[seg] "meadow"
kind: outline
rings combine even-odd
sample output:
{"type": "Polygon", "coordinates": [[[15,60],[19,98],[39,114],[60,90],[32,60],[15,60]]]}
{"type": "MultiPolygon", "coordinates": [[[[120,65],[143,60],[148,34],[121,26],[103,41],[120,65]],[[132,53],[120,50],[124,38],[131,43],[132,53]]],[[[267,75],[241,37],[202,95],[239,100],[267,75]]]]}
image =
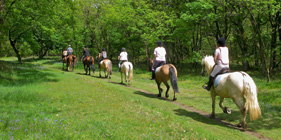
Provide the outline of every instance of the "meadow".
{"type": "MultiPolygon", "coordinates": [[[[150,73],[144,63],[134,67],[134,75],[131,87],[120,83],[120,75],[117,69],[117,63],[114,63],[112,79],[98,78],[98,71],[90,76],[86,74],[80,61],[72,73],[62,70],[62,64],[59,58],[35,59],[31,58],[23,60],[23,64],[18,64],[15,58],[0,58],[0,112],[0,139],[259,139],[256,137],[231,127],[193,111],[187,109],[169,100],[157,97],[158,90],[154,81],[149,80],[150,73]]],[[[266,83],[266,79],[256,70],[248,72],[253,78],[258,88],[258,97],[263,117],[255,121],[250,121],[248,115],[247,119],[249,131],[254,131],[264,136],[264,139],[280,139],[281,125],[281,84],[280,73],[276,73],[275,77],[272,78],[270,83],[266,83]]],[[[184,64],[178,67],[178,81],[180,93],[178,94],[176,103],[185,105],[208,114],[211,112],[211,99],[209,93],[200,87],[208,80],[208,76],[200,76],[201,66],[196,69],[184,64]]],[[[225,99],[224,104],[232,109],[232,114],[228,115],[223,113],[218,104],[219,100],[217,98],[216,105],[216,117],[234,125],[238,123],[242,115],[231,99],[225,99]]],[[[169,99],[172,99],[173,91],[171,88],[169,99]]],[[[233,67],[234,70],[239,70],[239,67],[233,67]]],[[[161,88],[166,89],[163,83],[161,88]]]]}

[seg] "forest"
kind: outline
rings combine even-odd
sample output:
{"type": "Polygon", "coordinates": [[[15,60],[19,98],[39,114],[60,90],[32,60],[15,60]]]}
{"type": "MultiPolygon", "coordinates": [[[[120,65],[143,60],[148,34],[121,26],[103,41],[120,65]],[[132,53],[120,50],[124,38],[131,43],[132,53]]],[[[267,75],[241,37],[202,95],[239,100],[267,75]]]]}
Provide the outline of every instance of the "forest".
{"type": "Polygon", "coordinates": [[[216,45],[216,40],[221,37],[225,38],[230,51],[230,56],[231,64],[240,65],[244,71],[252,69],[259,69],[269,83],[275,72],[280,70],[281,56],[281,29],[280,0],[270,0],[266,1],[258,0],[146,0],[0,0],[0,57],[17,56],[18,63],[22,63],[22,58],[31,56],[41,58],[48,56],[61,56],[62,51],[70,44],[74,50],[74,54],[80,58],[85,44],[89,47],[92,55],[95,55],[105,47],[111,59],[116,59],[121,49],[125,47],[129,55],[129,60],[134,64],[147,61],[153,54],[153,50],[156,46],[157,40],[162,40],[167,51],[167,61],[176,65],[183,63],[188,63],[193,65],[200,64],[203,55],[213,55],[216,45]]]}

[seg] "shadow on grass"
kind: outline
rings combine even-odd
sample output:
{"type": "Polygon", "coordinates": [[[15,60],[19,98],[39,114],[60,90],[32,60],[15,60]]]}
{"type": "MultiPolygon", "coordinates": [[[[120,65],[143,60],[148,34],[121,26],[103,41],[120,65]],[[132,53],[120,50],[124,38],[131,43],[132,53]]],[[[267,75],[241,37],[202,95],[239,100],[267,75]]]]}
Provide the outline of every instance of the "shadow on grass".
{"type": "Polygon", "coordinates": [[[45,82],[58,82],[58,80],[55,75],[47,71],[47,68],[41,65],[37,64],[28,64],[30,63],[18,64],[17,62],[5,61],[0,61],[0,79],[1,77],[0,85],[7,86],[20,86],[30,84],[45,82]]]}

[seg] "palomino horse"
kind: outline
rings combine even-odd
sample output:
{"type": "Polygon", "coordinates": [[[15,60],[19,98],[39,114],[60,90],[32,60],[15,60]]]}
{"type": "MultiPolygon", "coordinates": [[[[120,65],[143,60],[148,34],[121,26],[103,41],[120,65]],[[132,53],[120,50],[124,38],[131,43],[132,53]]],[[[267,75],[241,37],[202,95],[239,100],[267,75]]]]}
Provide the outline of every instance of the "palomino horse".
{"type": "MultiPolygon", "coordinates": [[[[111,79],[112,71],[112,62],[108,59],[104,59],[100,62],[99,73],[100,78],[101,76],[101,69],[103,69],[105,74],[105,77],[109,77],[109,79],[111,79]],[[107,71],[107,75],[106,73],[107,71]]],[[[100,58],[101,60],[102,55],[100,52],[97,57],[99,63],[100,58]]]]}
{"type": "MultiPolygon", "coordinates": [[[[243,126],[243,129],[247,129],[246,116],[249,109],[250,114],[250,118],[251,120],[255,120],[261,117],[261,112],[258,101],[257,94],[257,88],[253,80],[247,73],[243,72],[231,72],[233,73],[222,74],[224,75],[219,75],[216,79],[210,91],[211,92],[212,104],[212,113],[210,117],[211,118],[215,118],[215,98],[216,96],[220,96],[220,101],[219,105],[223,111],[225,113],[229,114],[232,112],[227,108],[229,107],[224,107],[222,102],[224,101],[224,98],[231,98],[236,105],[237,105],[241,112],[242,116],[240,123],[238,125],[239,127],[243,126]]],[[[205,56],[202,60],[202,70],[201,74],[203,75],[206,70],[209,75],[210,75],[215,64],[213,56],[205,56]]]]}
{"type": "Polygon", "coordinates": [[[76,66],[77,60],[75,55],[68,55],[67,60],[67,69],[69,72],[69,66],[71,69],[71,71],[73,71],[75,64],[76,66]]]}
{"type": "Polygon", "coordinates": [[[121,83],[123,83],[123,72],[125,75],[125,81],[128,82],[129,85],[131,85],[131,80],[133,76],[133,66],[131,62],[123,62],[123,65],[122,63],[120,71],[121,77],[121,83]],[[127,79],[128,77],[128,81],[127,79]]]}
{"type": "Polygon", "coordinates": [[[84,67],[85,72],[86,70],[86,76],[89,70],[89,74],[90,76],[90,72],[91,68],[93,71],[93,75],[95,71],[94,64],[94,58],[92,56],[89,56],[85,57],[83,61],[84,67]],[[86,65],[88,67],[85,68],[86,65]]]}
{"type": "Polygon", "coordinates": [[[174,95],[173,99],[174,101],[177,100],[176,95],[176,93],[180,93],[179,92],[177,81],[177,70],[175,66],[171,64],[166,64],[162,66],[157,68],[155,71],[155,81],[157,84],[159,92],[158,97],[161,97],[163,90],[160,86],[161,83],[163,82],[165,84],[167,88],[166,92],[166,96],[164,97],[168,98],[169,96],[168,92],[170,87],[167,81],[170,80],[171,83],[174,91],[174,95]]]}

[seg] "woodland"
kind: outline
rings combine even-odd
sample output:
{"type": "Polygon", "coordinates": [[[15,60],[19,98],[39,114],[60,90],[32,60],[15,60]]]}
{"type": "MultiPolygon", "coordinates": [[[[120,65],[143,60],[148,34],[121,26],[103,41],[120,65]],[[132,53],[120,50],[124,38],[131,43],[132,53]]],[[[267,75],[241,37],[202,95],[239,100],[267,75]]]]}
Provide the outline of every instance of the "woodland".
{"type": "Polygon", "coordinates": [[[216,40],[221,37],[225,38],[230,51],[230,57],[231,63],[242,67],[245,71],[253,69],[260,70],[261,75],[269,82],[276,72],[280,71],[281,55],[281,29],[280,0],[177,0],[0,0],[0,57],[4,57],[17,56],[18,63],[22,63],[22,58],[31,56],[41,58],[48,56],[56,56],[60,57],[63,50],[70,44],[74,50],[74,54],[80,58],[85,44],[89,47],[92,55],[96,55],[102,48],[106,48],[108,55],[111,59],[116,59],[122,47],[126,48],[129,55],[129,59],[134,64],[145,62],[153,56],[153,50],[156,46],[157,40],[162,40],[167,51],[167,61],[176,65],[184,63],[194,65],[199,64],[203,56],[208,55],[213,55],[216,45],[216,40]]]}

